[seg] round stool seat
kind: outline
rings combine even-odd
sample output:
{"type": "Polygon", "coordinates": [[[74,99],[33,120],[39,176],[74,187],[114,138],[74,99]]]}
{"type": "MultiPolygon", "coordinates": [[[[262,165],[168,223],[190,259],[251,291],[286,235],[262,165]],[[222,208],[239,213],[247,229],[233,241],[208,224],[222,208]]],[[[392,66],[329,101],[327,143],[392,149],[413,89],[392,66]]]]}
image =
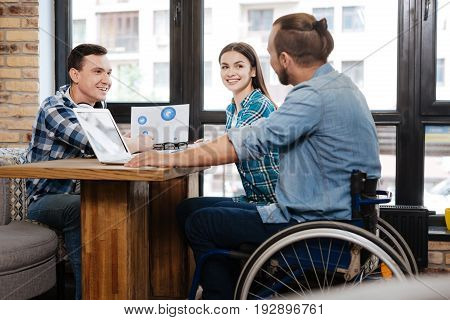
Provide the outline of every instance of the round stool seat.
{"type": "Polygon", "coordinates": [[[13,221],[7,225],[0,225],[0,275],[4,275],[17,272],[24,269],[39,265],[45,262],[55,256],[57,245],[57,236],[55,232],[45,227],[24,221],[13,221]]]}

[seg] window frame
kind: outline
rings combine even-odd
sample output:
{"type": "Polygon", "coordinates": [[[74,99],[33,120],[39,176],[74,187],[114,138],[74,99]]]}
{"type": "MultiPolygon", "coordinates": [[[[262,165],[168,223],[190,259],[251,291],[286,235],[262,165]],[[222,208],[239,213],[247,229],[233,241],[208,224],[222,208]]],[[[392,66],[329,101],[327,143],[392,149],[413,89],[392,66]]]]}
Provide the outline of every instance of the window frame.
{"type": "MultiPolygon", "coordinates": [[[[450,125],[450,101],[435,101],[436,49],[436,15],[435,6],[436,0],[432,0],[428,20],[424,21],[424,2],[420,0],[398,1],[397,91],[397,109],[390,111],[371,111],[377,125],[396,126],[396,204],[405,205],[422,205],[424,186],[424,144],[425,126],[429,124],[438,125],[450,125]]],[[[147,106],[164,104],[187,103],[191,104],[190,117],[190,142],[203,136],[202,125],[213,124],[225,124],[225,111],[204,111],[203,95],[204,91],[203,66],[203,39],[204,33],[203,16],[204,0],[171,0],[170,9],[170,103],[108,103],[109,108],[118,122],[126,123],[130,121],[130,106],[147,106]]],[[[71,0],[55,1],[55,9],[56,59],[56,71],[55,80],[57,87],[67,82],[67,74],[64,62],[71,48],[63,43],[71,43],[70,10],[71,0]]]]}

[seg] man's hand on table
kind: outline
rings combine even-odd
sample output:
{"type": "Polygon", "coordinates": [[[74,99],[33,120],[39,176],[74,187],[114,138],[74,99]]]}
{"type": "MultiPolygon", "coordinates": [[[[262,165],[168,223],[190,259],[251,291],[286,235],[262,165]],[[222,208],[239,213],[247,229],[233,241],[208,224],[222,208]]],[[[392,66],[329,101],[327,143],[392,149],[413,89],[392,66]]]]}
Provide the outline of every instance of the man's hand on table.
{"type": "Polygon", "coordinates": [[[148,152],[141,153],[134,156],[130,161],[125,164],[126,167],[141,167],[145,166],[164,167],[174,167],[170,160],[170,154],[154,151],[146,151],[148,152]]]}

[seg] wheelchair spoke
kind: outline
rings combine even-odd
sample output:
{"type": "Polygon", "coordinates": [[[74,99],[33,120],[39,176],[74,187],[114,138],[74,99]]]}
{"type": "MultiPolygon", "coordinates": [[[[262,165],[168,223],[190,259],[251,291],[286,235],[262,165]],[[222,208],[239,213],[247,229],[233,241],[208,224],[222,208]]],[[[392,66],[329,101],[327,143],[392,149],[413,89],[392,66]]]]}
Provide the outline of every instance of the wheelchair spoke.
{"type": "MultiPolygon", "coordinates": [[[[264,284],[257,280],[254,280],[255,283],[259,285],[272,292],[274,295],[279,296],[287,300],[288,298],[285,296],[284,296],[278,292],[264,284]]],[[[253,293],[250,293],[254,296],[257,297],[262,300],[266,300],[266,298],[259,296],[253,293]]]]}
{"type": "Polygon", "coordinates": [[[297,261],[299,266],[301,270],[305,280],[308,286],[309,291],[310,291],[311,293],[312,289],[309,283],[307,275],[305,273],[300,260],[294,247],[291,245],[293,251],[295,256],[296,256],[297,261]]]}
{"type": "MultiPolygon", "coordinates": [[[[280,255],[281,255],[285,263],[293,277],[290,278],[295,281],[299,287],[299,288],[302,292],[304,295],[304,292],[302,286],[298,280],[290,265],[286,259],[282,251],[280,251],[280,255]]],[[[279,267],[282,271],[286,273],[286,275],[290,277],[290,276],[286,270],[280,266],[279,267]]]]}
{"type": "Polygon", "coordinates": [[[332,285],[330,284],[328,284],[328,270],[330,258],[331,252],[332,242],[332,238],[329,242],[328,252],[327,256],[327,260],[325,268],[325,272],[328,288],[332,285]]]}
{"type": "MultiPolygon", "coordinates": [[[[332,277],[330,282],[330,286],[328,287],[328,291],[329,290],[333,283],[334,278],[338,267],[341,260],[342,255],[344,251],[345,243],[343,243],[341,249],[338,260],[336,264],[336,266],[333,272],[332,277]]],[[[331,241],[329,242],[332,242],[332,238],[331,241]]]]}
{"type": "Polygon", "coordinates": [[[322,264],[323,269],[325,270],[324,275],[323,284],[323,288],[325,288],[325,286],[327,283],[327,276],[326,269],[324,261],[323,252],[322,250],[321,239],[319,239],[319,248],[322,264]]]}
{"type": "Polygon", "coordinates": [[[318,285],[321,291],[323,292],[323,290],[320,284],[320,281],[318,277],[315,265],[311,255],[307,241],[306,239],[305,243],[308,254],[309,257],[312,264],[312,268],[314,272],[317,282],[318,285]]]}
{"type": "MultiPolygon", "coordinates": [[[[282,284],[282,285],[298,295],[301,296],[301,294],[297,291],[292,288],[287,284],[280,279],[279,279],[271,274],[271,273],[264,269],[260,269],[273,279],[282,284]]],[[[256,280],[255,281],[256,283],[256,280]]]]}

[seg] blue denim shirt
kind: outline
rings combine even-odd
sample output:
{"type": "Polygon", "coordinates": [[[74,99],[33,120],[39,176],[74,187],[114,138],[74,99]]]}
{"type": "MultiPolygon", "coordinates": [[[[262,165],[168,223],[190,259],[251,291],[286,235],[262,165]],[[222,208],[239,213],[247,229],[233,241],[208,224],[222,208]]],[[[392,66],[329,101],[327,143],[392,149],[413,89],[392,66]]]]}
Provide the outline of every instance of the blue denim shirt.
{"type": "Polygon", "coordinates": [[[275,148],[279,148],[280,164],[280,174],[276,189],[276,196],[278,203],[257,207],[264,223],[284,223],[293,218],[300,222],[311,220],[325,219],[332,220],[340,219],[345,220],[351,219],[350,177],[352,170],[356,169],[366,172],[369,178],[379,178],[381,167],[379,159],[379,150],[375,125],[364,96],[348,77],[335,71],[329,64],[325,64],[315,71],[313,78],[297,85],[289,92],[282,106],[267,118],[259,120],[251,125],[229,130],[228,136],[233,145],[240,160],[257,158],[275,148]]]}

